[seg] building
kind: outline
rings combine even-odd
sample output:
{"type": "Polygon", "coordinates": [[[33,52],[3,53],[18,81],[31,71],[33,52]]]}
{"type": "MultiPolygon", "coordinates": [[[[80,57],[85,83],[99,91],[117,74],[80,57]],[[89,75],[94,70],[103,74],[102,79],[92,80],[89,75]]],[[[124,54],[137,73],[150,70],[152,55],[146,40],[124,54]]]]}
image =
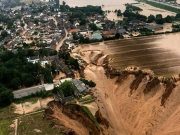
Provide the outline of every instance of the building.
{"type": "Polygon", "coordinates": [[[119,30],[118,28],[118,33],[121,34],[121,35],[126,33],[126,30],[122,28],[120,28],[119,30]]]}
{"type": "Polygon", "coordinates": [[[102,40],[102,37],[100,33],[98,32],[94,32],[92,36],[88,38],[91,40],[102,40]]]}
{"type": "Polygon", "coordinates": [[[147,25],[143,27],[151,31],[162,30],[163,29],[163,25],[147,25]]]}
{"type": "Polygon", "coordinates": [[[40,59],[39,56],[35,56],[27,58],[28,60],[28,62],[33,63],[33,64],[38,63],[40,59]]]}
{"type": "Polygon", "coordinates": [[[78,97],[82,95],[84,93],[86,93],[90,91],[88,90],[83,82],[77,79],[72,79],[72,82],[74,86],[75,90],[74,91],[74,95],[78,97]]]}
{"type": "Polygon", "coordinates": [[[60,60],[56,58],[55,61],[55,62],[57,66],[62,72],[66,74],[66,76],[73,76],[73,72],[62,62],[60,60]]]}
{"type": "Polygon", "coordinates": [[[63,93],[60,91],[56,93],[58,94],[57,95],[59,99],[60,103],[65,104],[66,102],[74,100],[74,97],[72,96],[64,97],[63,93]]]}

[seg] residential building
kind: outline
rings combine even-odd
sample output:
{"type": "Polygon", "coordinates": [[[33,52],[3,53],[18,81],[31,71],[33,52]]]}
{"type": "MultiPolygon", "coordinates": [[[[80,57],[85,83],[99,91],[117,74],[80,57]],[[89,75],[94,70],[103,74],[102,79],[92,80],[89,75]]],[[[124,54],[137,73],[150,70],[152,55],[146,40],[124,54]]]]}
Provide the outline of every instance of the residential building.
{"type": "Polygon", "coordinates": [[[72,82],[74,86],[75,90],[74,91],[74,95],[78,97],[82,95],[84,93],[89,92],[89,90],[88,90],[83,82],[77,79],[72,79],[72,82]]]}

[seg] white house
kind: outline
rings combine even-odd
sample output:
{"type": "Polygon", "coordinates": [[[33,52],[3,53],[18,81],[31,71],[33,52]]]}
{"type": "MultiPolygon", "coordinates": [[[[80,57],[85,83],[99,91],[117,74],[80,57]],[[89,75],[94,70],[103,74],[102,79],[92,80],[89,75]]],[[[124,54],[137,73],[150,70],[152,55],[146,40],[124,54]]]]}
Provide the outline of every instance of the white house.
{"type": "Polygon", "coordinates": [[[33,56],[35,57],[31,57],[27,58],[28,62],[30,62],[34,64],[39,62],[40,58],[39,60],[39,56],[33,56]]]}

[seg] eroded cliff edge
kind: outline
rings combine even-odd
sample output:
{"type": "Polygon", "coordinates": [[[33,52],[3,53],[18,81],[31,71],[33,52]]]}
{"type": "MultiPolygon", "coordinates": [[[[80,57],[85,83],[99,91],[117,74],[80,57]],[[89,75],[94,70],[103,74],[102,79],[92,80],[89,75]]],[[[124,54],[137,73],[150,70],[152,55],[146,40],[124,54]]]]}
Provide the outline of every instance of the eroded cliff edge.
{"type": "Polygon", "coordinates": [[[91,91],[96,98],[96,102],[99,109],[95,116],[100,125],[100,131],[94,124],[79,107],[78,105],[73,105],[63,106],[58,103],[49,103],[49,109],[45,113],[45,119],[52,119],[52,127],[62,129],[60,130],[67,134],[78,135],[85,135],[90,134],[99,135],[97,134],[106,135],[180,135],[180,129],[179,127],[180,123],[180,112],[179,114],[180,106],[180,99],[179,97],[180,93],[179,76],[169,78],[161,77],[154,75],[152,71],[145,69],[140,69],[137,67],[128,67],[122,71],[117,70],[111,67],[109,64],[110,59],[100,51],[80,51],[73,54],[78,55],[84,60],[81,75],[89,80],[93,80],[96,84],[96,88],[91,91]]]}
{"type": "Polygon", "coordinates": [[[96,102],[99,105],[100,111],[104,117],[108,120],[112,128],[109,134],[116,135],[161,135],[159,134],[167,135],[180,134],[180,127],[179,129],[180,121],[179,107],[180,100],[178,95],[180,94],[179,76],[168,78],[155,76],[152,71],[143,69],[139,69],[138,67],[128,67],[123,71],[119,71],[112,68],[109,64],[109,58],[105,56],[99,51],[82,51],[78,53],[87,63],[84,70],[84,75],[87,79],[92,80],[96,83],[96,90],[94,90],[94,94],[97,98],[96,102]]]}

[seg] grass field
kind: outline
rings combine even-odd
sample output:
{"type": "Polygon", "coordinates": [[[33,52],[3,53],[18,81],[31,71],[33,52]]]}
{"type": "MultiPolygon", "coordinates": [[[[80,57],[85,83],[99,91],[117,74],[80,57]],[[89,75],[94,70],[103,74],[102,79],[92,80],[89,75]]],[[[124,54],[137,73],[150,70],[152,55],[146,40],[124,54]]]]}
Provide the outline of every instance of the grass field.
{"type": "Polygon", "coordinates": [[[14,117],[19,115],[14,113],[15,110],[14,105],[13,107],[12,105],[7,107],[1,108],[0,109],[0,119],[1,119],[9,118],[14,117]]]}
{"type": "Polygon", "coordinates": [[[10,128],[10,126],[13,122],[13,121],[9,119],[10,120],[0,120],[0,135],[14,135],[14,128],[10,128]]]}
{"type": "Polygon", "coordinates": [[[44,120],[43,121],[43,117],[42,119],[44,112],[39,113],[26,116],[19,118],[18,123],[18,135],[62,135],[58,129],[54,129],[54,128],[52,129],[49,127],[51,123],[50,121],[44,120]]]}

